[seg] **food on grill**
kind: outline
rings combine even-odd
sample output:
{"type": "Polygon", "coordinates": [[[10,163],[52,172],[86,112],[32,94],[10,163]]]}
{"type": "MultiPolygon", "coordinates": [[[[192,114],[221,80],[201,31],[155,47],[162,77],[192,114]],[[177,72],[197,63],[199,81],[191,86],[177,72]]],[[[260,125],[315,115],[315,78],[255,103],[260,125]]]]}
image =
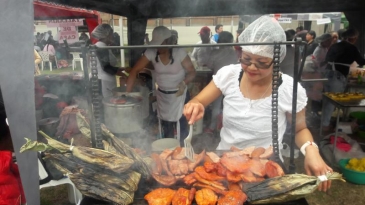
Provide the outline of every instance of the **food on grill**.
{"type": "Polygon", "coordinates": [[[266,150],[264,150],[266,149],[262,147],[259,147],[255,148],[251,154],[251,157],[254,158],[258,158],[263,154],[264,154],[266,150]]]}
{"type": "Polygon", "coordinates": [[[197,167],[196,167],[194,171],[201,177],[207,180],[214,181],[221,181],[226,180],[226,178],[222,176],[218,176],[218,175],[214,173],[210,173],[206,172],[205,168],[203,166],[199,166],[197,167]]]}
{"type": "Polygon", "coordinates": [[[230,157],[228,157],[232,155],[223,155],[223,156],[220,161],[220,163],[230,171],[234,173],[242,173],[249,169],[250,169],[252,163],[251,162],[250,158],[246,155],[241,155],[230,157]]]}
{"type": "Polygon", "coordinates": [[[178,147],[173,151],[172,155],[172,159],[176,160],[180,160],[185,158],[185,148],[183,147],[184,148],[180,147],[178,147]]]}
{"type": "Polygon", "coordinates": [[[163,185],[168,186],[174,185],[177,181],[176,177],[175,176],[165,175],[160,175],[152,174],[152,177],[159,183],[163,185]]]}
{"type": "Polygon", "coordinates": [[[241,177],[239,173],[234,173],[228,170],[227,173],[226,177],[229,182],[237,183],[237,182],[241,181],[241,177]]]}
{"type": "Polygon", "coordinates": [[[114,154],[103,150],[85,147],[74,147],[72,150],[72,154],[83,161],[88,163],[97,165],[103,167],[108,170],[118,173],[122,173],[129,169],[133,164],[134,162],[133,160],[125,156],[117,154],[114,154]]]}
{"type": "Polygon", "coordinates": [[[204,166],[205,171],[209,173],[216,171],[216,165],[215,167],[216,163],[210,162],[205,162],[203,166],[204,166]]]}
{"type": "Polygon", "coordinates": [[[189,160],[185,159],[179,160],[174,160],[172,159],[167,161],[169,169],[173,175],[185,175],[189,173],[189,160]]]}
{"type": "Polygon", "coordinates": [[[194,162],[189,161],[189,171],[193,171],[197,165],[201,163],[203,160],[205,156],[205,150],[204,150],[199,154],[195,154],[194,157],[194,162]]]}
{"type": "Polygon", "coordinates": [[[168,149],[165,150],[161,153],[159,157],[160,157],[162,168],[165,173],[170,176],[173,176],[172,172],[169,170],[167,162],[170,157],[171,156],[173,151],[168,149]]]}
{"type": "Polygon", "coordinates": [[[268,161],[265,166],[266,173],[269,178],[271,178],[279,176],[284,176],[285,174],[281,166],[278,164],[272,161],[268,161]]]}
{"type": "MultiPolygon", "coordinates": [[[[251,159],[251,164],[250,171],[254,174],[259,177],[264,177],[266,174],[265,166],[263,165],[259,159],[251,159]]],[[[280,165],[279,167],[281,168],[280,165]]]]}
{"type": "Polygon", "coordinates": [[[269,159],[273,154],[273,147],[272,146],[268,146],[270,147],[266,148],[264,153],[260,155],[260,159],[269,159]]]}
{"type": "MultiPolygon", "coordinates": [[[[280,203],[298,199],[302,197],[315,191],[320,183],[320,180],[315,176],[310,176],[302,174],[290,174],[288,175],[272,178],[267,179],[261,182],[255,183],[245,183],[243,187],[243,191],[248,197],[247,201],[251,204],[265,204],[280,203]]],[[[342,175],[336,172],[327,174],[328,180],[342,180],[342,175]]]]}
{"type": "Polygon", "coordinates": [[[196,190],[195,197],[195,201],[196,201],[198,205],[216,205],[218,198],[218,197],[215,193],[215,192],[209,189],[205,188],[202,189],[197,191],[196,190]]]}
{"type": "Polygon", "coordinates": [[[160,175],[162,171],[162,165],[159,155],[155,153],[153,153],[152,152],[151,157],[153,161],[152,170],[152,174],[160,175]]]}
{"type": "Polygon", "coordinates": [[[211,161],[215,163],[219,162],[220,158],[216,153],[212,152],[208,152],[206,153],[207,157],[209,157],[208,161],[210,158],[211,161]]]}
{"type": "Polygon", "coordinates": [[[233,190],[231,191],[227,191],[227,193],[218,199],[218,201],[217,205],[239,205],[244,203],[247,199],[247,197],[245,193],[244,193],[240,190],[233,190]]]}
{"type": "Polygon", "coordinates": [[[234,151],[232,152],[227,152],[223,154],[223,156],[228,157],[233,157],[242,155],[246,155],[250,157],[252,152],[254,151],[255,147],[256,146],[250,146],[252,147],[248,147],[242,150],[239,149],[235,147],[230,149],[232,150],[230,151],[234,151]]]}
{"type": "Polygon", "coordinates": [[[75,173],[70,175],[69,176],[71,180],[75,185],[80,192],[87,196],[105,201],[111,202],[119,204],[130,204],[133,202],[134,196],[134,192],[132,191],[126,191],[117,187],[114,186],[107,183],[102,183],[98,182],[93,179],[86,177],[79,173],[75,173]]]}
{"type": "Polygon", "coordinates": [[[183,188],[179,188],[175,194],[172,199],[172,205],[191,205],[195,195],[196,190],[197,189],[193,188],[189,190],[183,188]]]}
{"type": "Polygon", "coordinates": [[[101,125],[103,136],[111,140],[111,145],[114,147],[117,152],[133,160],[135,163],[133,167],[135,171],[137,171],[142,174],[142,178],[148,179],[150,176],[150,172],[151,172],[150,168],[145,160],[132,148],[128,145],[126,144],[120,139],[116,137],[107,129],[105,125],[101,125]]]}
{"type": "Polygon", "coordinates": [[[177,191],[167,188],[158,188],[145,195],[144,199],[147,200],[149,205],[170,205],[174,196],[176,192],[177,191]]]}

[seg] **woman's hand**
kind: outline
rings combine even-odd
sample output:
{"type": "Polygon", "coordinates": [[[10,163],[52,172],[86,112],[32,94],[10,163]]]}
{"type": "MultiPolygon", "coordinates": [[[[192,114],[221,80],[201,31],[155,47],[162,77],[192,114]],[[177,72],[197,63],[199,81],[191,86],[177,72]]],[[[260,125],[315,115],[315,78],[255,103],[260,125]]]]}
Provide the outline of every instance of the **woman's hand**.
{"type": "Polygon", "coordinates": [[[195,122],[201,119],[204,115],[205,109],[202,103],[198,102],[198,101],[193,99],[184,106],[183,114],[184,114],[190,125],[194,124],[195,122]]]}
{"type": "MultiPolygon", "coordinates": [[[[317,147],[313,146],[308,146],[306,149],[305,161],[304,162],[304,167],[307,175],[316,176],[326,175],[329,172],[333,172],[332,168],[327,165],[323,160],[319,153],[319,151],[317,147]]],[[[331,186],[331,181],[329,180],[321,183],[320,182],[319,188],[318,186],[319,191],[323,191],[326,192],[331,186]]]]}

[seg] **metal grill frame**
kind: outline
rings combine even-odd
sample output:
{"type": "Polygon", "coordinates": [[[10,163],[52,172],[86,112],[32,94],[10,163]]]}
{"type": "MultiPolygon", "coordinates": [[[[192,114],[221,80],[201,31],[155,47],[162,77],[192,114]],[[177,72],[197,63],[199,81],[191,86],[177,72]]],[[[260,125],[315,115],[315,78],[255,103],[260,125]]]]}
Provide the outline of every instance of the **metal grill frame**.
{"type": "MultiPolygon", "coordinates": [[[[247,43],[228,43],[218,44],[221,46],[241,46],[264,45],[274,45],[273,65],[272,98],[272,142],[274,153],[274,160],[279,163],[285,168],[280,158],[279,144],[278,139],[278,106],[280,70],[280,57],[281,45],[295,45],[293,88],[292,113],[296,113],[297,97],[297,90],[304,64],[304,60],[300,55],[299,47],[302,46],[304,47],[303,51],[306,52],[307,44],[299,38],[294,42],[283,42],[261,43],[257,42],[247,43]],[[300,59],[302,63],[299,63],[300,59]]],[[[98,80],[97,62],[96,49],[137,49],[146,48],[144,49],[153,48],[174,48],[197,47],[213,47],[217,45],[205,44],[193,44],[191,45],[158,45],[152,46],[146,45],[138,46],[113,46],[97,47],[93,45],[88,48],[88,55],[90,59],[90,62],[87,67],[91,66],[91,76],[89,84],[90,85],[91,101],[92,106],[90,111],[92,119],[92,124],[91,128],[92,136],[92,143],[93,147],[101,149],[103,148],[102,140],[101,121],[102,117],[101,115],[102,111],[101,102],[102,97],[100,91],[100,86],[98,80]]],[[[291,131],[290,152],[289,173],[294,173],[295,171],[294,155],[296,119],[296,115],[292,115],[291,131]]]]}

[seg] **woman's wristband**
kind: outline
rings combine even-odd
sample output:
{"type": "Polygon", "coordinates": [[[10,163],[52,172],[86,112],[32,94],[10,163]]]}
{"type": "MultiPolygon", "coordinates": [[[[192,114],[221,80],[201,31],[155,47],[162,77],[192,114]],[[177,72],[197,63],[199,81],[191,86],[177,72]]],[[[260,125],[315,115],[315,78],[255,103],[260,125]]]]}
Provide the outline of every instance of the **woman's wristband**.
{"type": "Polygon", "coordinates": [[[314,147],[318,148],[318,145],[315,143],[311,141],[308,141],[302,145],[300,149],[300,150],[305,157],[306,153],[306,148],[309,146],[316,146],[314,147]]]}

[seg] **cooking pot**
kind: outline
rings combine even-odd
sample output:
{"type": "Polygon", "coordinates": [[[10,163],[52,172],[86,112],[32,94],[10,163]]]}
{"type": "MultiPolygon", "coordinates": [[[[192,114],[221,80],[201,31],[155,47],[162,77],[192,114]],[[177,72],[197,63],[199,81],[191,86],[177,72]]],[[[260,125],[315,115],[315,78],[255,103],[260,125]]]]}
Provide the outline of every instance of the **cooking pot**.
{"type": "MultiPolygon", "coordinates": [[[[148,117],[149,115],[149,92],[150,94],[148,87],[144,86],[135,86],[132,91],[133,92],[130,92],[128,96],[133,96],[138,98],[138,96],[141,100],[142,118],[144,119],[148,117]]],[[[126,91],[126,87],[124,86],[120,87],[116,87],[111,90],[111,93],[112,91],[114,97],[120,97],[126,94],[125,91],[126,91]]]]}
{"type": "Polygon", "coordinates": [[[55,133],[56,133],[59,122],[59,118],[45,118],[41,120],[40,120],[38,124],[40,130],[41,130],[51,137],[54,137],[55,133]]]}
{"type": "Polygon", "coordinates": [[[106,98],[103,100],[104,110],[104,119],[106,127],[113,133],[130,133],[138,131],[142,129],[143,119],[142,117],[141,102],[140,100],[131,100],[131,97],[126,97],[125,100],[126,102],[122,104],[112,103],[111,104],[112,98],[106,98]]]}
{"type": "MultiPolygon", "coordinates": [[[[126,87],[124,86],[122,87],[116,87],[111,90],[111,93],[112,91],[114,97],[119,97],[126,94],[126,87]]],[[[131,94],[139,93],[139,89],[136,85],[130,93],[131,94]]]]}

